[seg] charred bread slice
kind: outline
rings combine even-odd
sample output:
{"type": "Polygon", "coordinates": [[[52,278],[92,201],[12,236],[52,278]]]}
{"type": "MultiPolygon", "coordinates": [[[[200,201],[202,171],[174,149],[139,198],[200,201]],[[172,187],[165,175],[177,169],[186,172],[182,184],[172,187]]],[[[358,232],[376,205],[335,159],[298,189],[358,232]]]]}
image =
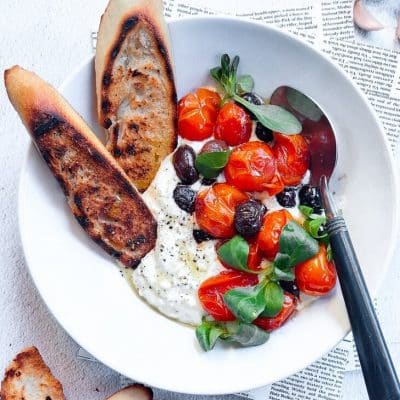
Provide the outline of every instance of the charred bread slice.
{"type": "Polygon", "coordinates": [[[6,369],[4,378],[1,384],[1,388],[0,392],[2,400],[43,400],[47,399],[56,400],[65,400],[61,383],[53,376],[50,370],[43,360],[37,348],[33,347],[29,347],[21,351],[14,359],[6,369]]]}
{"type": "Polygon", "coordinates": [[[162,161],[175,148],[177,139],[176,124],[176,93],[171,62],[171,55],[168,32],[164,21],[162,0],[110,0],[100,23],[98,35],[95,61],[97,102],[99,122],[107,131],[107,148],[119,163],[139,190],[144,191],[149,185],[157,172],[162,161]]]}
{"type": "Polygon", "coordinates": [[[82,227],[97,244],[127,267],[134,267],[138,265],[142,257],[154,247],[156,239],[156,221],[126,174],[79,115],[55,89],[33,73],[17,66],[5,71],[5,82],[9,98],[31,135],[36,146],[63,189],[72,212],[82,227]]]}
{"type": "Polygon", "coordinates": [[[106,400],[153,400],[153,393],[151,389],[140,384],[133,384],[115,393],[106,400]]]}

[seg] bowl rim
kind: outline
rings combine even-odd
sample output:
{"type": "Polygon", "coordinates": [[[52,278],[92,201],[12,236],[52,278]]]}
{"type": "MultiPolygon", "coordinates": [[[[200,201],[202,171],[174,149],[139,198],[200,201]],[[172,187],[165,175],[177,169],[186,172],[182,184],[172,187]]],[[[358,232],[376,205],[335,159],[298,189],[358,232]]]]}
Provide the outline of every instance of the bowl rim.
{"type": "MultiPolygon", "coordinates": [[[[338,73],[353,87],[376,122],[379,128],[380,136],[383,140],[392,174],[391,185],[394,191],[393,208],[394,221],[392,233],[388,241],[390,245],[382,264],[384,272],[377,281],[374,290],[370,290],[372,297],[377,294],[388,271],[394,252],[399,232],[399,187],[398,178],[399,174],[396,167],[394,157],[386,134],[379,118],[366,96],[359,87],[342,68],[319,49],[296,35],[281,28],[245,17],[211,15],[207,16],[188,16],[180,18],[167,18],[167,25],[185,24],[190,22],[217,21],[239,24],[250,24],[257,27],[280,34],[316,53],[335,68],[338,73]]],[[[17,211],[18,229],[22,250],[29,274],[41,298],[53,317],[73,341],[93,355],[96,354],[95,359],[121,375],[129,376],[114,363],[103,359],[91,345],[91,343],[81,343],[64,324],[50,304],[45,301],[45,297],[35,279],[28,262],[29,257],[25,248],[21,214],[22,182],[31,151],[34,146],[33,141],[27,146],[19,174],[18,187],[18,200],[17,211]]],[[[211,391],[205,390],[195,392],[178,388],[172,382],[169,386],[159,387],[161,389],[179,393],[202,395],[214,395],[235,394],[263,387],[274,382],[266,383],[260,383],[254,387],[232,386],[232,390],[211,391]]],[[[62,95],[64,90],[86,64],[93,62],[94,55],[90,55],[77,65],[62,82],[57,88],[62,95]]],[[[349,322],[346,322],[347,326],[344,336],[339,339],[331,341],[324,352],[310,361],[304,368],[318,360],[331,351],[351,330],[349,322]]],[[[279,379],[284,379],[302,370],[297,368],[288,368],[287,373],[279,379]]],[[[155,384],[139,377],[135,379],[145,384],[156,388],[155,384]]]]}

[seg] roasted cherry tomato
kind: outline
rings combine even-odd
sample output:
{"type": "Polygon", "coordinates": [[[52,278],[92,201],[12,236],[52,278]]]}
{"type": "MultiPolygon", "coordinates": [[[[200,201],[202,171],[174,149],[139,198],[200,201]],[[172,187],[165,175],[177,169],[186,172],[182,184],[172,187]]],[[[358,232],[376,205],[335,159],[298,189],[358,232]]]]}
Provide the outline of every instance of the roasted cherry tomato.
{"type": "Polygon", "coordinates": [[[180,135],[184,138],[191,140],[202,140],[211,136],[213,132],[216,119],[218,114],[219,106],[221,99],[217,92],[204,88],[199,88],[193,93],[189,93],[180,100],[178,104],[178,130],[180,135]]]}
{"type": "Polygon", "coordinates": [[[249,252],[247,264],[249,269],[253,271],[260,271],[261,269],[262,256],[259,247],[257,240],[253,239],[249,240],[249,252]]]}
{"type": "Polygon", "coordinates": [[[202,229],[214,237],[219,238],[230,238],[235,234],[234,223],[234,215],[236,206],[245,201],[248,200],[248,196],[236,188],[225,183],[218,183],[202,191],[198,195],[195,202],[195,212],[196,220],[201,229],[202,229]]]}
{"type": "Polygon", "coordinates": [[[263,317],[257,318],[253,323],[259,327],[267,331],[271,331],[276,329],[282,326],[293,314],[296,308],[297,300],[294,295],[284,291],[284,300],[283,307],[276,317],[271,318],[263,317]]]}
{"type": "Polygon", "coordinates": [[[337,277],[334,263],[327,260],[327,251],[325,245],[321,245],[318,254],[312,258],[302,263],[298,264],[295,268],[296,283],[300,291],[311,296],[322,296],[328,293],[335,286],[337,277]]]}
{"type": "Polygon", "coordinates": [[[270,196],[274,196],[279,193],[280,193],[284,190],[285,186],[278,172],[278,170],[275,175],[272,179],[266,186],[266,190],[270,196]]]}
{"type": "Polygon", "coordinates": [[[275,257],[279,250],[279,240],[283,227],[290,221],[294,219],[289,212],[285,210],[279,210],[277,211],[270,212],[265,215],[261,229],[258,235],[257,240],[259,247],[262,251],[268,260],[272,261],[275,257]]]}
{"type": "Polygon", "coordinates": [[[215,126],[214,135],[216,139],[221,139],[231,146],[235,146],[246,142],[250,139],[252,128],[252,122],[250,116],[245,110],[234,103],[226,103],[219,111],[215,126]]]}
{"type": "MultiPolygon", "coordinates": [[[[249,254],[247,260],[247,265],[249,269],[253,271],[257,271],[261,270],[262,255],[259,249],[257,241],[253,239],[249,239],[251,240],[248,240],[249,246],[249,254]]],[[[232,268],[231,266],[218,257],[219,260],[224,267],[229,269],[232,268]]],[[[221,241],[216,244],[216,252],[225,242],[225,241],[221,241]]]]}
{"type": "Polygon", "coordinates": [[[301,135],[284,135],[276,133],[275,132],[274,137],[275,142],[273,148],[273,152],[276,158],[278,172],[283,182],[287,186],[291,186],[298,185],[309,167],[310,161],[310,155],[307,143],[301,135]]]}
{"type": "Polygon", "coordinates": [[[243,287],[256,285],[258,283],[258,279],[257,275],[231,270],[233,271],[225,271],[204,281],[200,286],[198,290],[198,296],[203,309],[217,321],[230,321],[235,320],[235,317],[224,303],[223,296],[228,290],[239,287],[243,287]]]}
{"type": "Polygon", "coordinates": [[[227,164],[224,171],[227,182],[240,189],[246,191],[261,191],[266,190],[274,177],[276,173],[276,162],[271,149],[268,144],[258,141],[251,141],[238,146],[231,153],[227,164]]]}

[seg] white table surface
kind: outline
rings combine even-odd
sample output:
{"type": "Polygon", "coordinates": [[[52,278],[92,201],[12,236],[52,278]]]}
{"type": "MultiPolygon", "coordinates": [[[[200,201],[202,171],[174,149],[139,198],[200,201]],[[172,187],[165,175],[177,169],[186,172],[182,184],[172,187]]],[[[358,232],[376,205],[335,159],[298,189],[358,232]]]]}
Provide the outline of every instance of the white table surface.
{"type": "MultiPolygon", "coordinates": [[[[4,86],[0,84],[0,270],[0,370],[4,369],[8,363],[22,347],[32,345],[37,346],[57,377],[62,381],[67,398],[71,400],[101,400],[119,388],[118,375],[110,369],[98,363],[87,362],[76,358],[78,346],[62,329],[50,314],[35,288],[28,273],[23,256],[17,228],[17,194],[19,173],[23,157],[29,143],[29,138],[6,97],[4,86]]],[[[0,72],[16,63],[33,70],[57,87],[76,65],[91,54],[90,30],[97,25],[107,0],[0,0],[0,72]]],[[[400,309],[400,252],[398,252],[381,290],[381,316],[382,326],[387,336],[396,365],[400,367],[400,309]]],[[[356,372],[345,375],[343,399],[362,400],[367,398],[361,374],[356,372]]],[[[183,396],[156,391],[156,399],[201,399],[201,396],[183,396]]],[[[239,399],[234,396],[225,396],[226,400],[239,399]]]]}

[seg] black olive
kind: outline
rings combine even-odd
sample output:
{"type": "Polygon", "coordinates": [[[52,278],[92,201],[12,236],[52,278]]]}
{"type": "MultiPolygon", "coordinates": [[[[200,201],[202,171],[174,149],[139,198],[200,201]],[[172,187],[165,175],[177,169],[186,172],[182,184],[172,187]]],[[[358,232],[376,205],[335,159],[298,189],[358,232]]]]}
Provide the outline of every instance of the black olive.
{"type": "Polygon", "coordinates": [[[219,152],[229,150],[229,148],[225,142],[221,140],[216,140],[213,139],[206,142],[203,146],[200,151],[200,155],[202,153],[215,152],[219,152]]]}
{"type": "Polygon", "coordinates": [[[297,286],[295,281],[279,281],[280,285],[284,291],[286,291],[292,294],[296,297],[299,298],[300,292],[297,286]]]}
{"type": "Polygon", "coordinates": [[[320,193],[318,188],[309,185],[305,185],[300,189],[299,194],[300,205],[308,206],[309,207],[313,208],[313,212],[317,214],[321,214],[323,208],[320,193]]]}
{"type": "Polygon", "coordinates": [[[296,192],[295,188],[289,187],[283,190],[283,191],[276,195],[276,198],[279,204],[283,207],[287,208],[291,208],[295,206],[296,204],[296,192]]]}
{"type": "Polygon", "coordinates": [[[215,183],[216,181],[216,179],[214,178],[204,178],[201,180],[201,184],[207,186],[209,186],[215,183]]]}
{"type": "Polygon", "coordinates": [[[260,105],[264,104],[264,100],[258,95],[254,93],[247,92],[241,96],[243,98],[249,102],[255,105],[260,105]]]}
{"type": "Polygon", "coordinates": [[[178,206],[180,208],[185,211],[189,213],[193,213],[195,207],[196,191],[195,191],[189,186],[182,185],[178,184],[174,190],[173,195],[175,202],[178,206]]]}
{"type": "Polygon", "coordinates": [[[237,206],[235,211],[234,220],[235,227],[238,233],[244,236],[253,236],[258,233],[262,225],[263,217],[266,211],[266,207],[261,203],[255,200],[249,200],[237,206]]]}
{"type": "MultiPolygon", "coordinates": [[[[246,100],[252,104],[256,105],[260,105],[265,104],[264,100],[258,95],[257,94],[248,92],[248,93],[243,94],[241,97],[246,100]]],[[[244,105],[239,104],[240,106],[245,108],[246,112],[251,116],[249,117],[253,120],[255,120],[257,119],[253,113],[252,113],[243,106],[244,105]]]]}
{"type": "Polygon", "coordinates": [[[198,173],[195,167],[195,163],[196,155],[192,147],[185,145],[181,145],[175,152],[173,156],[173,164],[177,175],[182,183],[190,185],[197,181],[199,177],[198,173]]]}
{"type": "Polygon", "coordinates": [[[272,130],[264,126],[259,122],[257,122],[255,131],[257,138],[261,140],[262,141],[267,142],[267,143],[272,141],[273,139],[273,135],[272,130]]]}
{"type": "Polygon", "coordinates": [[[208,241],[214,239],[213,237],[203,230],[199,229],[194,229],[193,232],[193,236],[196,242],[199,243],[206,241],[208,241]]]}

